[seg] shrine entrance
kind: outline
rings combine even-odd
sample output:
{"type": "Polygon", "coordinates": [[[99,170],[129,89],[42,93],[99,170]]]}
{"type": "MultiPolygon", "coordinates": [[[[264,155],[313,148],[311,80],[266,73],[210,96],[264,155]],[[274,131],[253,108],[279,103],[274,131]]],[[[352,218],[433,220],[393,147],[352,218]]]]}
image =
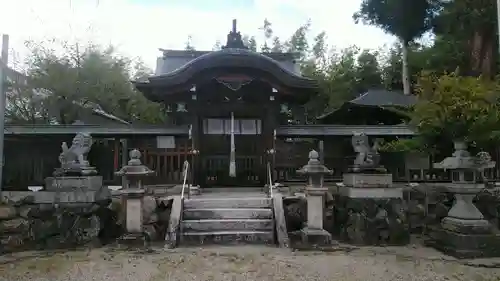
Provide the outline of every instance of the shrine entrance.
{"type": "Polygon", "coordinates": [[[230,118],[211,118],[203,120],[203,134],[200,146],[202,151],[201,158],[202,163],[201,171],[203,182],[206,187],[225,186],[262,186],[264,183],[262,166],[264,168],[262,145],[261,120],[257,119],[234,119],[234,123],[232,123],[230,118]],[[232,153],[232,149],[234,153],[234,170],[231,172],[232,153]],[[233,142],[231,139],[231,130],[233,132],[233,142]],[[233,124],[233,131],[231,129],[231,124],[233,124]]]}

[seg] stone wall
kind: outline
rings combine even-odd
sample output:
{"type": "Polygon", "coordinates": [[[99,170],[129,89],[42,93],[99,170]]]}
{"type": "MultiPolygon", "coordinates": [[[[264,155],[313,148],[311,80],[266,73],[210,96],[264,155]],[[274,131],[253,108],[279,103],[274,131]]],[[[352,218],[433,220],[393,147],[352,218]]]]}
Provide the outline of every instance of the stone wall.
{"type": "MultiPolygon", "coordinates": [[[[433,184],[424,183],[412,187],[404,185],[404,199],[373,199],[351,200],[347,203],[342,197],[334,195],[336,188],[330,188],[330,194],[326,197],[325,224],[325,229],[332,233],[335,238],[354,244],[389,244],[396,245],[406,243],[408,238],[404,233],[419,235],[426,237],[428,228],[435,226],[439,226],[441,221],[447,214],[454,202],[454,197],[443,187],[433,184]]],[[[305,224],[307,216],[307,203],[300,187],[282,187],[281,192],[285,195],[283,199],[288,232],[300,230],[305,224]]],[[[481,191],[474,201],[478,208],[494,227],[500,228],[500,189],[492,188],[481,191]]]]}
{"type": "MultiPolygon", "coordinates": [[[[91,243],[96,246],[113,242],[123,234],[125,217],[122,201],[118,196],[92,203],[34,204],[32,196],[10,196],[16,200],[5,198],[0,204],[0,252],[8,252],[31,249],[70,248],[91,243]]],[[[143,206],[144,230],[150,240],[164,240],[172,203],[172,198],[158,198],[154,196],[145,196],[143,206]]]]}

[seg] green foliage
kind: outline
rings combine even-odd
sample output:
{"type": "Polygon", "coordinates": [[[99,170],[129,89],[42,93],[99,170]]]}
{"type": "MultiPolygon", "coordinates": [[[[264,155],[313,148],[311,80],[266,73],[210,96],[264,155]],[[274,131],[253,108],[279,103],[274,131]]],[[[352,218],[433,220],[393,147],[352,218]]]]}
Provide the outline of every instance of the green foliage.
{"type": "Polygon", "coordinates": [[[495,8],[497,4],[495,0],[455,0],[453,1],[441,1],[441,9],[439,14],[435,21],[435,25],[434,29],[437,35],[451,41],[455,54],[449,53],[450,58],[453,55],[460,60],[460,68],[462,73],[491,78],[495,76],[495,70],[498,74],[498,39],[497,14],[495,8]]]}
{"type": "Polygon", "coordinates": [[[361,21],[366,24],[379,27],[385,31],[398,37],[404,42],[410,42],[414,39],[420,36],[431,28],[432,21],[436,11],[434,5],[428,0],[413,0],[409,1],[393,0],[363,0],[360,7],[360,10],[353,15],[354,21],[361,21]]]}
{"type": "Polygon", "coordinates": [[[497,4],[495,0],[462,0],[442,1],[437,1],[439,5],[439,14],[435,20],[434,25],[436,33],[441,34],[453,34],[456,39],[470,39],[470,35],[479,30],[484,29],[494,30],[497,23],[496,4],[497,4]]]}
{"type": "Polygon", "coordinates": [[[369,50],[364,50],[358,55],[356,68],[358,79],[357,83],[359,92],[364,92],[370,89],[376,89],[382,87],[382,75],[377,57],[377,53],[369,50]]]}
{"type": "Polygon", "coordinates": [[[494,81],[485,80],[480,77],[462,77],[455,73],[438,77],[427,75],[422,76],[419,82],[419,101],[415,107],[412,122],[422,136],[437,137],[447,140],[464,140],[468,142],[483,145],[492,140],[491,132],[497,130],[500,120],[500,109],[498,105],[498,96],[499,85],[494,81]]]}
{"type": "Polygon", "coordinates": [[[387,141],[380,141],[380,150],[386,152],[427,152],[432,151],[432,148],[428,147],[426,142],[422,138],[418,137],[411,138],[399,139],[387,141]]]}
{"type": "Polygon", "coordinates": [[[279,38],[280,37],[274,37],[273,40],[273,44],[271,50],[271,52],[275,52],[279,53],[284,51],[284,47],[281,42],[279,38]]]}
{"type": "Polygon", "coordinates": [[[8,97],[8,101],[11,106],[8,113],[11,122],[19,122],[40,123],[55,122],[66,124],[74,122],[85,108],[101,109],[122,119],[129,121],[140,120],[144,122],[154,123],[163,122],[165,117],[161,105],[148,101],[143,95],[135,90],[130,80],[142,80],[153,73],[140,61],[134,61],[118,55],[112,47],[104,48],[93,45],[86,46],[66,44],[62,44],[62,52],[43,46],[45,44],[34,42],[28,42],[27,46],[32,50],[27,62],[27,75],[29,79],[27,84],[18,84],[8,97]]]}
{"type": "Polygon", "coordinates": [[[300,61],[303,61],[307,55],[309,48],[309,44],[307,39],[307,35],[309,31],[311,23],[309,20],[308,22],[301,26],[295,31],[291,37],[285,44],[285,48],[286,52],[299,54],[300,61]]]}
{"type": "Polygon", "coordinates": [[[185,48],[183,48],[187,51],[195,51],[195,49],[192,43],[192,37],[193,36],[189,35],[187,41],[185,43],[185,48]]]}
{"type": "Polygon", "coordinates": [[[486,80],[480,77],[462,77],[455,73],[440,76],[430,75],[423,75],[419,80],[417,91],[419,99],[412,112],[410,125],[415,129],[419,136],[411,140],[397,140],[384,145],[385,150],[415,150],[431,152],[435,152],[447,147],[453,140],[463,140],[476,147],[484,148],[496,143],[500,140],[498,130],[500,123],[500,110],[498,96],[499,84],[495,81],[486,80]]]}
{"type": "Polygon", "coordinates": [[[257,49],[257,43],[255,37],[253,36],[243,35],[242,38],[243,44],[247,47],[252,51],[256,51],[257,49]]]}

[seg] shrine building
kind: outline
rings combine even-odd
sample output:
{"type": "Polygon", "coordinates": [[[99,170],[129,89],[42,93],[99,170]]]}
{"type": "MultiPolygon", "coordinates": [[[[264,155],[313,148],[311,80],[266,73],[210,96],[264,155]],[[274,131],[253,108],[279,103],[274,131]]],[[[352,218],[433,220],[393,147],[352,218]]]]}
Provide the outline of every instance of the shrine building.
{"type": "MultiPolygon", "coordinates": [[[[189,182],[202,187],[215,187],[262,186],[270,181],[285,183],[305,180],[294,172],[308,161],[308,151],[315,149],[320,153],[321,161],[334,172],[328,181],[339,181],[355,155],[350,143],[353,133],[363,133],[371,137],[390,139],[413,136],[414,132],[406,125],[407,118],[392,108],[412,106],[415,102],[415,97],[396,92],[375,89],[359,95],[336,110],[318,117],[308,116],[303,106],[319,92],[318,82],[301,74],[296,53],[260,53],[249,50],[244,44],[234,20],[225,45],[220,51],[160,50],[155,74],[144,81],[133,81],[134,86],[149,100],[164,104],[168,112],[168,125],[155,125],[130,123],[95,109],[84,109],[78,125],[5,125],[7,163],[4,168],[4,184],[7,188],[39,184],[59,165],[58,158],[62,141],[70,142],[75,133],[82,132],[90,133],[95,141],[89,154],[89,160],[103,176],[105,184],[117,184],[122,180],[113,173],[127,162],[127,151],[133,147],[142,151],[142,163],[156,171],[156,176],[148,179],[149,185],[174,185],[182,182],[183,161],[187,160],[190,164],[189,182]]],[[[395,181],[424,180],[449,180],[430,169],[429,159],[407,154],[395,153],[382,155],[382,163],[392,174],[395,181]]]]}

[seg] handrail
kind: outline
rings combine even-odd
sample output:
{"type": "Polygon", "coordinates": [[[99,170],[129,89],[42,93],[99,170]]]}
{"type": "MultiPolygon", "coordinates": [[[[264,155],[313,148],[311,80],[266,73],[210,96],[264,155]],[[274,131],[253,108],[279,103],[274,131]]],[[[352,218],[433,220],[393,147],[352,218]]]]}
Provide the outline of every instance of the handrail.
{"type": "Polygon", "coordinates": [[[274,187],[272,180],[271,166],[270,162],[267,162],[267,168],[269,189],[269,197],[272,198],[273,196],[273,185],[274,187]]]}
{"type": "MultiPolygon", "coordinates": [[[[183,182],[181,194],[181,199],[184,199],[185,188],[186,188],[187,177],[189,169],[189,162],[186,160],[185,159],[183,166],[183,182]]],[[[188,200],[190,195],[190,194],[188,191],[188,200]]]]}

